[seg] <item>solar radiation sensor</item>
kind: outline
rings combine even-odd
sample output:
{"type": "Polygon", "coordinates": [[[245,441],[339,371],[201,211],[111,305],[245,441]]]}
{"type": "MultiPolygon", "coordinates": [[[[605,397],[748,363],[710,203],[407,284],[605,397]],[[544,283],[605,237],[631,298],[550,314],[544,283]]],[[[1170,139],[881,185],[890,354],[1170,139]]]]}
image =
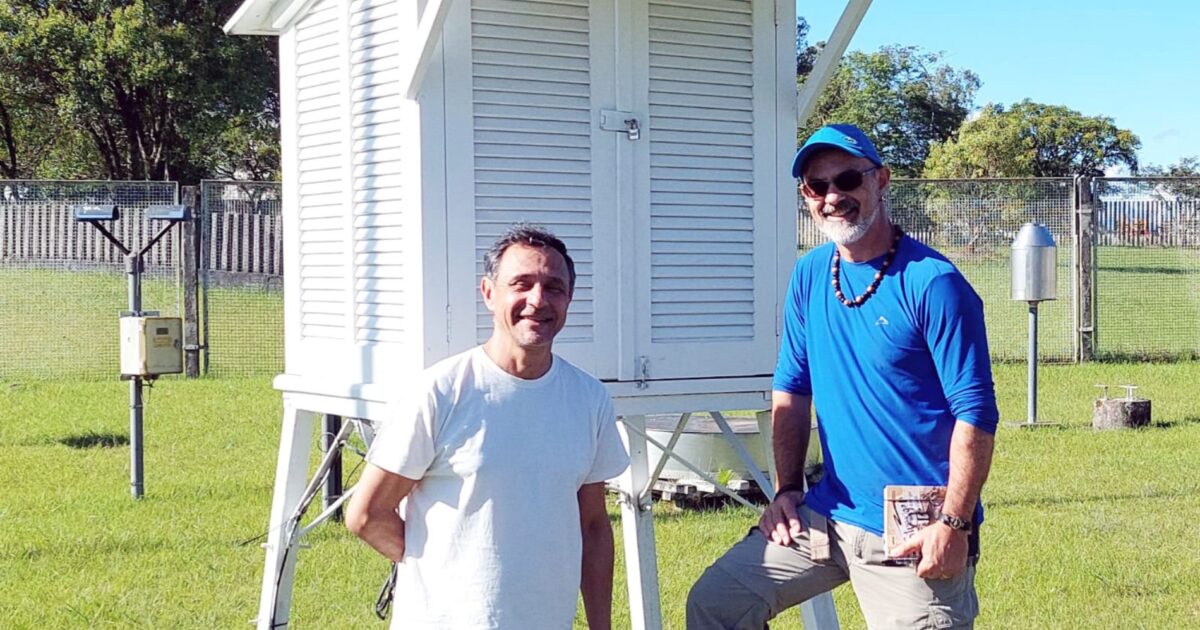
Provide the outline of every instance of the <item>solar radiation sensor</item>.
{"type": "Polygon", "coordinates": [[[119,217],[119,212],[117,206],[112,204],[107,204],[103,205],[86,205],[74,207],[74,216],[76,221],[116,221],[119,217]]]}
{"type": "Polygon", "coordinates": [[[152,205],[147,207],[146,212],[146,217],[150,220],[168,220],[177,221],[190,219],[190,214],[188,206],[181,204],[174,204],[170,205],[152,205]]]}

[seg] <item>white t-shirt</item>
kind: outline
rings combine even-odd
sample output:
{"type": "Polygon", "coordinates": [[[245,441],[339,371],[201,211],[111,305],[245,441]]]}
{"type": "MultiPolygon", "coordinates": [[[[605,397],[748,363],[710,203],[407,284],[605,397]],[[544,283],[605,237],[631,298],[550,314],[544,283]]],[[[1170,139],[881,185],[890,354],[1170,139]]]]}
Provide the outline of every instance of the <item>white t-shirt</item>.
{"type": "Polygon", "coordinates": [[[624,470],[629,460],[617,432],[614,412],[607,390],[595,379],[556,355],[549,371],[537,380],[525,380],[506,373],[478,347],[434,364],[381,428],[367,458],[375,466],[419,481],[401,507],[406,523],[405,560],[400,564],[392,612],[392,628],[443,630],[474,629],[525,630],[570,628],[575,614],[581,574],[581,533],[576,491],[583,485],[613,478],[624,470]]]}

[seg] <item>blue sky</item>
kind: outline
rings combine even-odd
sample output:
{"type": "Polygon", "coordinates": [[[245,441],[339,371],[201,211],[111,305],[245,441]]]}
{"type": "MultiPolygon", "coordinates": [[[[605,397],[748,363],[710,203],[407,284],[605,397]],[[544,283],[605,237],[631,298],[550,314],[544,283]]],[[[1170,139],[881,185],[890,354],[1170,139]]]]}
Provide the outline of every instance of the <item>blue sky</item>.
{"type": "MultiPolygon", "coordinates": [[[[1141,139],[1140,164],[1174,165],[1182,157],[1200,155],[1200,3],[1189,0],[1038,0],[875,0],[850,44],[850,50],[874,51],[886,44],[916,45],[928,51],[941,51],[951,66],[974,71],[982,81],[975,104],[994,102],[1009,104],[1028,98],[1038,102],[1067,106],[1086,115],[1111,116],[1118,127],[1131,130],[1141,139]]],[[[797,14],[809,20],[809,43],[827,40],[845,5],[845,0],[797,0],[797,14]]]]}

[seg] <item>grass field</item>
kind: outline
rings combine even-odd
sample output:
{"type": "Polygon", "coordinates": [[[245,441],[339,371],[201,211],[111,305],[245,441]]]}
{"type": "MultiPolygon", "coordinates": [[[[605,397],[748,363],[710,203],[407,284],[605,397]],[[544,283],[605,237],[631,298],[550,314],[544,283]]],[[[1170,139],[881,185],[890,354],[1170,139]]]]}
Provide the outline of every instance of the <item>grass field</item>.
{"type": "MultiPolygon", "coordinates": [[[[0,627],[15,628],[243,628],[255,616],[264,554],[254,539],[265,530],[277,446],[280,399],[265,379],[162,382],[149,394],[146,411],[146,499],[135,503],[128,497],[127,391],[121,382],[0,382],[0,486],[6,489],[0,501],[0,627]]],[[[978,628],[1180,628],[1200,626],[1200,557],[1196,552],[1200,514],[1200,362],[1164,364],[1099,364],[1045,367],[1040,373],[1041,419],[1067,423],[1063,430],[1000,430],[994,469],[984,497],[988,512],[978,583],[983,609],[978,628]],[[1139,383],[1139,393],[1153,400],[1156,426],[1141,431],[1094,433],[1088,427],[1094,383],[1139,383]]],[[[300,558],[292,628],[383,628],[369,610],[386,569],[385,563],[338,526],[316,529],[300,558]]],[[[662,604],[668,628],[682,628],[682,606],[688,587],[708,563],[742,535],[756,517],[750,510],[681,511],[661,504],[656,509],[662,604]]],[[[1024,368],[1018,364],[995,368],[1002,415],[1008,420],[1024,420],[1024,368]]],[[[844,628],[863,627],[852,593],[845,586],[834,593],[844,628]]],[[[618,562],[617,628],[628,626],[620,558],[618,562]]],[[[798,614],[789,614],[772,628],[800,628],[798,614]]]]}

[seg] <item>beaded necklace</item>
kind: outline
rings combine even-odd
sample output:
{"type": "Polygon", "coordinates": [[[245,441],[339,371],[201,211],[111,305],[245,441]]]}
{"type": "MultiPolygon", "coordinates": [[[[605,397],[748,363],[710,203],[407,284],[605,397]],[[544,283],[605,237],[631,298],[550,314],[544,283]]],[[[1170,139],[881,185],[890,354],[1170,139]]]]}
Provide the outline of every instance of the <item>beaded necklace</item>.
{"type": "Polygon", "coordinates": [[[841,289],[839,277],[840,269],[840,252],[835,245],[832,261],[831,271],[832,275],[832,285],[836,296],[843,305],[850,308],[855,308],[860,306],[876,292],[886,272],[895,259],[899,243],[903,235],[903,231],[897,226],[893,226],[893,236],[892,243],[880,268],[876,273],[873,280],[863,293],[852,300],[847,299],[841,289]]]}

